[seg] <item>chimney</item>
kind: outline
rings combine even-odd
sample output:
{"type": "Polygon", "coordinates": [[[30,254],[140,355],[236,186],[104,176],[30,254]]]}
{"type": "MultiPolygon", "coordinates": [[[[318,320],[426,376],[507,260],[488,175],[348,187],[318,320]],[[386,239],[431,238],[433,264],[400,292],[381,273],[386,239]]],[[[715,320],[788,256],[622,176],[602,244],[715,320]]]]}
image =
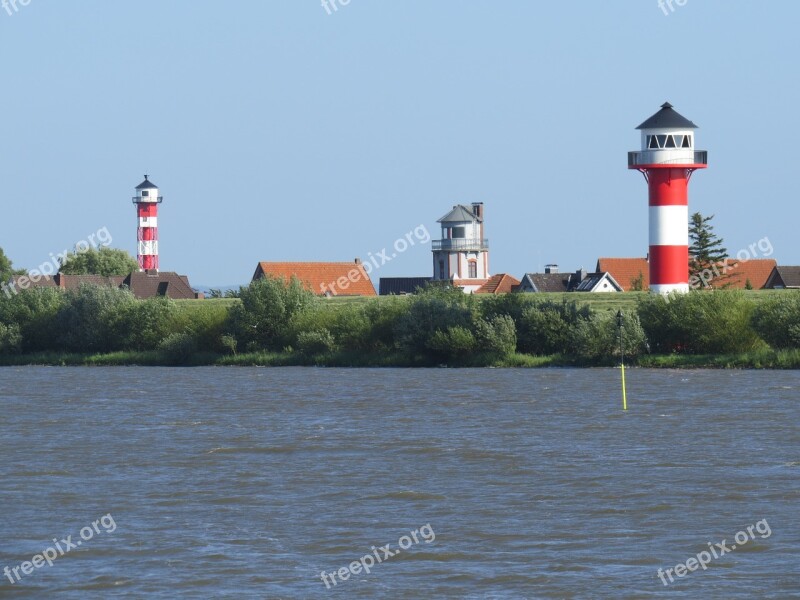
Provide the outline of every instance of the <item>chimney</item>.
{"type": "Polygon", "coordinates": [[[473,212],[478,218],[483,219],[483,214],[484,210],[482,202],[473,202],[472,205],[473,212]]]}
{"type": "Polygon", "coordinates": [[[578,280],[578,284],[579,283],[586,279],[587,273],[587,272],[585,268],[582,267],[576,271],[576,276],[578,280]]]}
{"type": "Polygon", "coordinates": [[[360,258],[355,258],[355,264],[358,265],[362,264],[362,262],[360,258]]]}
{"type": "Polygon", "coordinates": [[[559,272],[559,268],[557,264],[548,264],[546,265],[545,266],[545,274],[558,274],[559,272]]]}

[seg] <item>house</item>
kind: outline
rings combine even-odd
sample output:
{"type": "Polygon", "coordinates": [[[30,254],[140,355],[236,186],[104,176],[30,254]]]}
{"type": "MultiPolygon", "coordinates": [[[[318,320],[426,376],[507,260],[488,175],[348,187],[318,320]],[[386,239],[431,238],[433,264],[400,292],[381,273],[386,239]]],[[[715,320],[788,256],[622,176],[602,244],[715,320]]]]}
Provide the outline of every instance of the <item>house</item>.
{"type": "Polygon", "coordinates": [[[475,291],[476,294],[499,294],[510,293],[519,287],[520,281],[509,275],[505,274],[498,274],[493,276],[484,284],[475,291]]]}
{"type": "Polygon", "coordinates": [[[431,283],[431,277],[393,277],[389,278],[380,278],[379,285],[379,295],[383,296],[390,295],[406,295],[416,293],[419,289],[424,288],[431,283]]]}
{"type": "Polygon", "coordinates": [[[560,273],[557,265],[547,265],[544,273],[526,273],[516,291],[526,293],[565,292],[621,292],[622,288],[608,272],[587,273],[585,269],[580,269],[573,273],[560,273]]]}
{"type": "Polygon", "coordinates": [[[572,291],[581,292],[601,293],[622,292],[622,288],[608,272],[602,273],[590,273],[585,276],[572,291]]]}
{"type": "Polygon", "coordinates": [[[172,272],[161,272],[154,270],[148,270],[139,272],[133,272],[126,276],[72,275],[67,275],[59,273],[51,276],[16,276],[3,288],[7,295],[11,292],[37,287],[49,287],[62,289],[67,291],[79,289],[81,285],[91,285],[118,288],[127,287],[137,299],[145,299],[153,297],[167,297],[173,299],[192,299],[203,298],[202,294],[195,292],[190,286],[188,277],[172,272]]]}
{"type": "Polygon", "coordinates": [[[191,287],[187,276],[180,275],[174,272],[161,272],[153,270],[134,272],[123,278],[120,287],[127,287],[136,298],[142,299],[160,296],[175,299],[192,299],[203,298],[202,294],[195,292],[191,287]]]}
{"type": "Polygon", "coordinates": [[[595,270],[598,273],[607,272],[621,287],[623,291],[647,291],[649,288],[649,263],[647,258],[599,258],[595,270]]]}
{"type": "Polygon", "coordinates": [[[768,278],[764,286],[766,289],[800,289],[800,266],[775,266],[768,278]]]}
{"type": "MultiPolygon", "coordinates": [[[[253,276],[253,281],[266,277],[274,277],[288,281],[295,277],[310,291],[318,295],[329,297],[336,296],[377,296],[374,287],[369,277],[368,271],[360,260],[356,258],[355,262],[260,262],[257,267],[253,276]]],[[[368,264],[370,272],[372,267],[368,264]]]]}
{"type": "Polygon", "coordinates": [[[694,282],[693,287],[698,288],[706,287],[736,289],[763,289],[766,285],[769,278],[777,266],[777,262],[773,259],[751,259],[747,260],[727,259],[712,267],[703,271],[698,276],[699,282],[694,282]]]}
{"type": "Polygon", "coordinates": [[[454,206],[452,210],[437,221],[441,224],[441,239],[432,241],[433,263],[433,281],[449,281],[453,286],[462,288],[466,292],[475,292],[490,279],[488,261],[489,251],[488,240],[484,238],[484,203],[476,202],[468,206],[460,204],[454,206]]]}

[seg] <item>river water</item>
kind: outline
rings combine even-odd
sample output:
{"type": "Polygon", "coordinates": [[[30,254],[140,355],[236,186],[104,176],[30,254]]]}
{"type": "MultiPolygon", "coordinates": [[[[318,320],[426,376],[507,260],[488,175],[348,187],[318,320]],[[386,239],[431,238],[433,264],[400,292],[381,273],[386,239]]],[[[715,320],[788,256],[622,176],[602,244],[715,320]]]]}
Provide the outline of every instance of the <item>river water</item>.
{"type": "Polygon", "coordinates": [[[259,368],[1,368],[0,372],[0,568],[9,567],[0,581],[1,598],[800,598],[800,373],[791,372],[628,370],[629,412],[621,411],[618,369],[454,370],[259,368]],[[713,548],[716,555],[701,569],[681,571],[676,566],[713,548]],[[29,562],[44,552],[57,555],[51,564],[29,562]]]}

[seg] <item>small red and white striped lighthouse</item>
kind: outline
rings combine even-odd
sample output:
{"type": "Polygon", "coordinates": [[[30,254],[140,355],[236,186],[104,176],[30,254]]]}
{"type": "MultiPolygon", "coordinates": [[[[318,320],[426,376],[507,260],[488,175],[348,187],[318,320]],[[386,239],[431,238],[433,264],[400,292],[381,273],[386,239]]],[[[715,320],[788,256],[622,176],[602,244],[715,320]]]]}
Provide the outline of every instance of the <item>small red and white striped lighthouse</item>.
{"type": "Polygon", "coordinates": [[[661,110],[636,128],[641,131],[641,151],[629,152],[628,167],[642,172],[649,186],[649,247],[650,289],[652,293],[667,294],[673,292],[685,293],[689,291],[688,242],[688,184],[694,171],[707,168],[707,151],[695,151],[694,134],[697,126],[674,110],[668,102],[662,105],[661,110]]]}
{"type": "Polygon", "coordinates": [[[156,185],[149,181],[147,174],[145,180],[136,187],[136,194],[133,198],[133,202],[137,207],[137,217],[138,221],[137,234],[137,258],[141,270],[159,270],[157,214],[159,205],[163,200],[156,185]]]}

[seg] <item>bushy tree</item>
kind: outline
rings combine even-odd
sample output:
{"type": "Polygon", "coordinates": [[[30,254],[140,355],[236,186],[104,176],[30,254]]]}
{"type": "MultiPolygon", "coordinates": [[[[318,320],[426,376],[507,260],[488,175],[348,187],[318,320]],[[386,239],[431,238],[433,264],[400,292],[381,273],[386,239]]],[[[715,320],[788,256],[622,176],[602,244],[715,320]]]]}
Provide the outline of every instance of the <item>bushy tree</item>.
{"type": "Polygon", "coordinates": [[[317,298],[296,278],[289,280],[266,277],[252,282],[249,286],[240,288],[241,302],[233,306],[230,311],[230,325],[235,337],[247,346],[280,350],[289,342],[288,335],[291,330],[292,321],[311,307],[317,298]]]}
{"type": "Polygon", "coordinates": [[[427,340],[424,349],[426,353],[436,359],[443,360],[450,362],[458,362],[462,361],[474,351],[476,347],[476,338],[468,328],[457,325],[433,331],[427,340]]]}
{"type": "Polygon", "coordinates": [[[752,319],[754,329],[766,342],[776,349],[795,348],[800,348],[800,295],[791,291],[787,291],[778,296],[769,297],[755,307],[752,319]]]}
{"type": "Polygon", "coordinates": [[[19,326],[16,324],[7,325],[3,323],[0,323],[0,354],[14,354],[19,352],[21,348],[22,338],[19,326]]]}
{"type": "Polygon", "coordinates": [[[588,320],[591,316],[591,310],[585,306],[580,306],[574,301],[564,301],[560,302],[549,300],[537,302],[526,309],[517,325],[518,335],[518,348],[520,352],[538,355],[565,354],[570,352],[574,328],[582,321],[588,320]]]}
{"type": "Polygon", "coordinates": [[[72,352],[106,352],[118,349],[122,333],[119,315],[135,310],[136,300],[130,290],[82,284],[77,290],[66,292],[65,301],[55,317],[55,331],[58,344],[62,349],[72,352]]]}
{"type": "Polygon", "coordinates": [[[111,344],[111,349],[141,351],[157,349],[161,342],[172,333],[172,326],[177,313],[176,303],[172,300],[164,297],[155,297],[132,302],[126,301],[120,304],[117,309],[108,315],[108,328],[112,335],[111,344]]]}
{"type": "Polygon", "coordinates": [[[173,333],[166,337],[159,345],[159,349],[167,361],[172,365],[184,365],[188,363],[197,350],[196,342],[194,338],[190,333],[183,332],[181,333],[173,333]]]}
{"type": "Polygon", "coordinates": [[[2,248],[0,248],[0,284],[5,284],[15,275],[20,275],[25,274],[26,270],[15,269],[13,268],[12,261],[7,257],[2,248]]]}
{"type": "MultiPolygon", "coordinates": [[[[620,330],[616,314],[611,311],[600,313],[595,313],[588,319],[580,320],[574,328],[572,344],[574,354],[578,357],[595,361],[599,360],[618,361],[620,356],[620,330]]],[[[626,358],[634,358],[639,356],[647,350],[647,339],[638,316],[635,312],[623,312],[622,327],[622,348],[626,358]]]]}
{"type": "Polygon", "coordinates": [[[517,344],[517,337],[515,324],[513,319],[507,315],[498,315],[488,319],[480,319],[476,322],[475,329],[475,335],[477,342],[477,346],[480,351],[502,358],[510,355],[515,352],[517,344]]]}
{"type": "Polygon", "coordinates": [[[640,320],[654,351],[660,353],[679,352],[704,354],[746,352],[764,345],[750,323],[754,305],[740,290],[716,290],[708,293],[696,292],[666,296],[651,296],[640,301],[637,310],[640,320]]]}
{"type": "Polygon", "coordinates": [[[399,318],[396,324],[395,335],[402,348],[413,354],[418,354],[440,359],[447,339],[451,338],[458,343],[461,353],[469,345],[467,338],[472,337],[471,330],[475,313],[474,300],[472,296],[464,294],[460,289],[429,286],[409,299],[406,313],[399,318]],[[471,335],[466,336],[465,331],[471,335]]]}
{"type": "Polygon", "coordinates": [[[307,357],[312,357],[332,353],[336,348],[336,343],[333,335],[326,329],[314,331],[305,331],[300,333],[297,338],[296,345],[298,351],[303,355],[307,357]]]}
{"type": "Polygon", "coordinates": [[[99,248],[91,248],[87,250],[70,252],[66,258],[62,260],[59,272],[68,275],[90,275],[113,276],[123,276],[139,270],[139,263],[127,251],[103,246],[99,248]]]}
{"type": "Polygon", "coordinates": [[[8,326],[16,326],[21,337],[20,348],[22,352],[34,352],[54,349],[54,336],[58,331],[56,317],[65,303],[65,295],[61,290],[54,288],[32,288],[10,295],[0,294],[0,322],[8,326]]]}

